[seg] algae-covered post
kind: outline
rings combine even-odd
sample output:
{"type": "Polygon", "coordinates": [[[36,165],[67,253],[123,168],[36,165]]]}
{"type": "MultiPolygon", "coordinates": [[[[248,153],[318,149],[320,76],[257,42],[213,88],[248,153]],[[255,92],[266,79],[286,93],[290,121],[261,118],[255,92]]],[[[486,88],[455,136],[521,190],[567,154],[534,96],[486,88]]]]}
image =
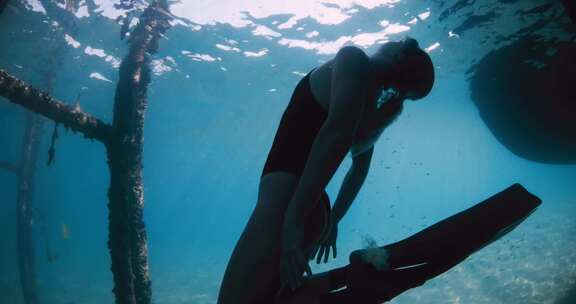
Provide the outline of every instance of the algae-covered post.
{"type": "Polygon", "coordinates": [[[131,34],[129,40],[130,48],[120,67],[120,75],[115,97],[113,125],[114,134],[107,143],[107,149],[111,180],[109,191],[109,227],[110,231],[109,246],[112,258],[112,269],[114,273],[117,299],[131,295],[126,293],[130,288],[134,289],[134,300],[126,298],[127,303],[150,303],[151,295],[147,250],[147,240],[143,218],[143,208],[142,159],[144,116],[147,105],[147,87],[150,81],[149,53],[156,53],[158,41],[170,25],[167,0],[154,2],[144,12],[140,18],[140,23],[131,34]],[[125,284],[133,279],[131,285],[123,286],[127,289],[118,289],[119,284],[125,284]],[[125,252],[130,252],[130,257],[125,256],[125,252]],[[124,272],[127,268],[131,272],[124,272]],[[128,275],[123,279],[119,278],[128,275]]]}
{"type": "MultiPolygon", "coordinates": [[[[25,113],[26,123],[22,144],[21,155],[17,165],[7,163],[5,168],[15,173],[18,179],[17,186],[16,217],[16,221],[18,260],[18,265],[22,295],[26,304],[34,304],[39,303],[36,282],[34,239],[32,231],[33,227],[33,219],[36,168],[37,160],[43,127],[43,119],[39,116],[33,113],[25,113]]],[[[52,91],[55,66],[52,63],[44,73],[44,85],[48,91],[52,91]]],[[[54,56],[53,52],[50,56],[54,56]]]]}
{"type": "MultiPolygon", "coordinates": [[[[32,232],[34,217],[33,210],[37,208],[35,200],[35,181],[37,161],[44,125],[44,119],[36,114],[32,113],[26,113],[26,123],[20,158],[17,191],[17,227],[18,253],[20,280],[23,297],[26,304],[34,304],[42,302],[39,298],[36,282],[35,251],[33,231],[32,232]]],[[[42,83],[47,92],[51,92],[54,86],[55,73],[56,69],[56,60],[60,58],[61,54],[61,44],[54,42],[48,49],[48,64],[45,70],[41,72],[43,78],[42,83]]],[[[56,30],[50,30],[51,41],[56,41],[55,36],[56,30]]]]}
{"type": "Polygon", "coordinates": [[[157,51],[159,39],[169,27],[170,16],[167,0],[160,0],[152,3],[143,13],[138,24],[130,36],[129,43],[129,50],[120,67],[120,77],[116,90],[113,124],[108,124],[84,112],[80,109],[65,104],[19,80],[0,69],[0,95],[17,104],[62,124],[74,131],[82,133],[86,138],[96,139],[106,145],[111,179],[108,193],[109,201],[109,246],[111,257],[116,303],[147,304],[151,302],[151,286],[148,266],[147,241],[143,217],[142,157],[144,116],[147,103],[147,87],[150,81],[149,54],[157,51]]]}
{"type": "Polygon", "coordinates": [[[34,182],[36,161],[42,128],[42,123],[39,116],[28,113],[26,116],[26,124],[20,161],[16,164],[6,162],[0,162],[0,169],[7,170],[15,174],[18,179],[17,186],[17,203],[16,208],[18,264],[23,299],[26,304],[34,304],[38,303],[38,298],[36,290],[36,284],[33,240],[32,231],[34,182]]]}
{"type": "Polygon", "coordinates": [[[26,124],[20,159],[18,164],[14,164],[5,162],[0,163],[0,167],[14,173],[18,179],[17,186],[16,221],[18,260],[18,266],[23,299],[25,304],[34,304],[38,303],[38,298],[36,286],[36,278],[34,254],[34,244],[32,232],[33,206],[33,202],[35,179],[36,159],[38,154],[42,125],[41,118],[31,113],[27,113],[26,118],[26,124]]]}
{"type": "Polygon", "coordinates": [[[20,169],[17,187],[17,222],[18,260],[22,293],[26,304],[34,304],[39,303],[36,285],[36,276],[34,254],[34,239],[32,233],[33,207],[35,187],[35,176],[37,159],[42,129],[42,122],[39,116],[29,113],[26,118],[26,126],[19,168],[20,169]]]}

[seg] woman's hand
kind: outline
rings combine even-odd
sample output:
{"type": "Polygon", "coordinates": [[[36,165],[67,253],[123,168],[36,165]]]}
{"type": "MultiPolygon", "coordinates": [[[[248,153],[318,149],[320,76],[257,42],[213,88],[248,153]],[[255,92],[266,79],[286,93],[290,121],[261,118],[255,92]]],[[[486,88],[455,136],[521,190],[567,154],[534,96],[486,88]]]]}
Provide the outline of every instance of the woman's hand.
{"type": "Polygon", "coordinates": [[[312,273],[304,254],[302,246],[304,234],[304,230],[303,225],[289,224],[284,225],[282,253],[280,260],[280,276],[282,287],[289,287],[293,291],[301,285],[302,275],[305,271],[310,276],[312,273]]]}
{"type": "Polygon", "coordinates": [[[333,258],[336,258],[337,252],[336,242],[338,231],[338,227],[336,221],[331,218],[328,227],[328,231],[323,237],[320,241],[319,245],[314,249],[311,255],[311,259],[314,259],[314,256],[316,256],[316,261],[318,265],[321,261],[324,255],[324,263],[327,263],[330,252],[332,248],[333,258]]]}

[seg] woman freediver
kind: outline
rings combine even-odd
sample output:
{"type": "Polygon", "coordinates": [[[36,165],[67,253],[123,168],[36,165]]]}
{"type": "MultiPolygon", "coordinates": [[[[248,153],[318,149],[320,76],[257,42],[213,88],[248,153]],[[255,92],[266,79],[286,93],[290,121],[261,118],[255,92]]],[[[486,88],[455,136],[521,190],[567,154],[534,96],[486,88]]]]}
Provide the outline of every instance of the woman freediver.
{"type": "Polygon", "coordinates": [[[271,303],[282,284],[294,289],[299,286],[304,272],[309,272],[308,258],[317,252],[318,259],[327,259],[331,249],[335,257],[336,251],[337,224],[347,211],[362,185],[368,172],[375,143],[384,129],[401,113],[405,99],[417,100],[426,96],[434,84],[434,69],[430,58],[411,37],[401,41],[383,43],[371,57],[358,47],[348,46],[341,48],[335,57],[309,73],[300,80],[282,117],[261,176],[257,204],[232,253],[223,278],[218,299],[218,304],[271,303]],[[323,214],[330,206],[324,189],[348,151],[352,156],[352,165],[343,182],[330,215],[323,214]],[[305,227],[326,225],[326,229],[317,229],[318,234],[309,238],[312,243],[305,244],[305,227]],[[387,101],[382,98],[392,88],[395,92],[387,101]],[[324,234],[320,240],[322,230],[324,234]]]}

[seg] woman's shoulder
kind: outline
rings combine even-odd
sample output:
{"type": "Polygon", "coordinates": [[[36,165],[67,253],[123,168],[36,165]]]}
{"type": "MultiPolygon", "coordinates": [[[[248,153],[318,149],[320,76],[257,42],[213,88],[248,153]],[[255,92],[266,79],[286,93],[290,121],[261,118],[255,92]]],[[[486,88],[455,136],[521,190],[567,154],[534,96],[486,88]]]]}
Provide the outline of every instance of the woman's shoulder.
{"type": "Polygon", "coordinates": [[[324,109],[328,109],[329,102],[330,98],[331,80],[332,68],[333,60],[331,59],[313,70],[310,75],[310,79],[309,80],[312,93],[318,103],[321,104],[324,109]]]}
{"type": "Polygon", "coordinates": [[[350,45],[349,46],[345,46],[340,49],[337,53],[335,57],[336,62],[342,60],[356,64],[368,63],[369,57],[362,49],[356,46],[350,45]]]}

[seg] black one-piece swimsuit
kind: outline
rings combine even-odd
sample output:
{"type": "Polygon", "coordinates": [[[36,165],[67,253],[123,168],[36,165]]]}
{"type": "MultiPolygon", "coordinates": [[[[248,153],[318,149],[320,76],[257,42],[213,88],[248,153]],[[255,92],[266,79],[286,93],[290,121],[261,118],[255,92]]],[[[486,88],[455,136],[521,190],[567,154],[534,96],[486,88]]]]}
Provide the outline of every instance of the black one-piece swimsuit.
{"type": "Polygon", "coordinates": [[[327,116],[327,111],[317,102],[312,93],[309,80],[311,71],[306,76],[302,78],[296,87],[293,93],[290,101],[281,119],[279,126],[262,172],[262,176],[272,172],[279,171],[289,172],[300,177],[302,174],[310,152],[313,142],[317,135],[327,116]]]}
{"type": "MultiPolygon", "coordinates": [[[[299,177],[302,175],[313,143],[320,129],[327,117],[327,112],[316,100],[311,90],[310,83],[310,79],[311,71],[299,81],[291,97],[291,99],[282,117],[271,148],[262,172],[261,176],[278,171],[282,171],[294,174],[299,177]]],[[[321,205],[325,211],[330,212],[330,201],[325,189],[320,196],[320,201],[321,205]]]]}

